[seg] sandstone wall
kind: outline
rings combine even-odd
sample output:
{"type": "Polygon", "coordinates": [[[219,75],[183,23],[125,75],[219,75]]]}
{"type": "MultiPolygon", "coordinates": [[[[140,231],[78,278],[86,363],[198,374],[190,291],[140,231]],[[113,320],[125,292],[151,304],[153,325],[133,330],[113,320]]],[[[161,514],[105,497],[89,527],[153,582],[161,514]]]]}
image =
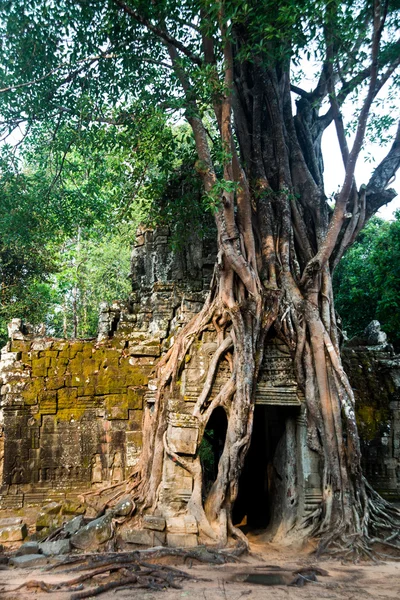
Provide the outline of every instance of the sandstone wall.
{"type": "Polygon", "coordinates": [[[362,461],[363,471],[371,485],[384,497],[390,500],[400,501],[400,356],[394,354],[393,350],[384,338],[381,342],[360,338],[356,338],[344,349],[343,356],[344,367],[349,374],[356,401],[356,415],[361,439],[362,461]]]}
{"type": "Polygon", "coordinates": [[[208,288],[214,262],[209,243],[196,240],[179,253],[171,254],[167,229],[153,231],[143,231],[138,237],[132,256],[132,295],[125,304],[103,305],[100,313],[98,338],[90,340],[64,340],[48,338],[34,338],[19,319],[14,320],[9,330],[10,340],[1,353],[0,368],[0,420],[2,428],[0,435],[0,507],[14,508],[62,498],[124,478],[137,462],[142,443],[141,426],[144,404],[151,408],[155,390],[151,377],[157,357],[172,344],[174,334],[201,306],[208,288]]]}
{"type": "MultiPolygon", "coordinates": [[[[100,314],[98,339],[89,340],[64,340],[31,337],[18,319],[11,324],[9,344],[1,352],[0,371],[1,388],[0,415],[3,430],[0,439],[0,476],[1,472],[0,507],[16,508],[60,499],[124,479],[134,467],[141,451],[141,425],[144,410],[152,411],[157,383],[154,377],[154,367],[159,356],[170,347],[179,328],[200,310],[208,289],[214,262],[214,251],[211,243],[197,241],[178,254],[170,254],[167,230],[143,231],[133,252],[132,267],[133,292],[128,303],[103,306],[100,314]]],[[[254,481],[265,478],[262,511],[267,504],[275,534],[279,535],[281,521],[288,523],[295,514],[308,515],[321,501],[320,457],[308,448],[304,397],[296,382],[290,350],[274,336],[268,338],[256,396],[255,434],[244,471],[244,495],[238,499],[238,520],[249,511],[249,505],[259,493],[254,481]],[[251,456],[256,457],[257,469],[250,462],[251,456]]],[[[400,360],[379,336],[370,346],[367,340],[358,340],[347,348],[343,357],[357,398],[357,413],[362,439],[364,469],[371,483],[386,496],[400,499],[400,360]]],[[[169,396],[167,440],[170,449],[190,462],[199,452],[199,424],[192,411],[203,385],[209,363],[216,348],[215,332],[210,326],[193,345],[179,379],[169,396]]],[[[165,523],[165,538],[168,544],[196,543],[197,527],[186,508],[193,488],[192,476],[173,459],[165,461],[160,492],[163,514],[156,517],[165,523]]],[[[211,394],[212,400],[229,376],[228,363],[222,360],[211,394]]],[[[131,543],[153,543],[154,530],[130,531],[131,543]]]]}
{"type": "Polygon", "coordinates": [[[141,426],[143,401],[155,357],[161,351],[155,345],[151,346],[151,355],[144,349],[142,355],[138,354],[137,339],[126,341],[127,330],[124,329],[123,339],[120,335],[99,343],[94,340],[29,339],[16,331],[1,357],[2,399],[1,404],[5,445],[0,503],[4,505],[28,503],[33,504],[87,489],[90,485],[121,480],[135,464],[141,447],[141,426]]]}

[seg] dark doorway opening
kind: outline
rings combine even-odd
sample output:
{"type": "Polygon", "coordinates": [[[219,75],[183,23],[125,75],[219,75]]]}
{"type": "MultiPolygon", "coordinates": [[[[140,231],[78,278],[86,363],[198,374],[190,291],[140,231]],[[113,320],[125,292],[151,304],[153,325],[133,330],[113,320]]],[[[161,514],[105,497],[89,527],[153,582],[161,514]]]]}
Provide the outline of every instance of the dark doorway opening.
{"type": "Polygon", "coordinates": [[[239,482],[239,490],[233,511],[233,524],[242,526],[245,531],[256,529],[266,529],[270,522],[277,483],[283,479],[274,466],[275,454],[283,450],[282,442],[285,434],[287,418],[296,416],[299,410],[295,407],[261,405],[255,405],[253,430],[251,444],[245,460],[244,467],[239,482]]]}
{"type": "Polygon", "coordinates": [[[206,426],[202,440],[199,449],[199,454],[202,466],[203,474],[203,496],[206,497],[217,477],[219,460],[223,451],[225,442],[228,423],[226,413],[222,407],[217,407],[213,412],[206,426]]]}

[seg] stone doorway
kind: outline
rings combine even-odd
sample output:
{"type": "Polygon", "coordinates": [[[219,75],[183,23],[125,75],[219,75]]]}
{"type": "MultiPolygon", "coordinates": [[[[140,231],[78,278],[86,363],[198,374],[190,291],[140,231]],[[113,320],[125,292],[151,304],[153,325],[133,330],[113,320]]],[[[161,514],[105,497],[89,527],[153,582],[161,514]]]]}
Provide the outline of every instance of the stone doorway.
{"type": "Polygon", "coordinates": [[[289,406],[255,405],[253,433],[250,447],[246,457],[244,466],[239,483],[239,491],[233,512],[233,523],[240,526],[244,532],[259,529],[266,529],[272,522],[274,515],[280,509],[274,505],[281,501],[282,488],[285,484],[284,480],[285,476],[282,467],[282,459],[285,454],[287,421],[295,421],[300,411],[299,407],[289,406]]]}
{"type": "Polygon", "coordinates": [[[219,460],[224,448],[227,429],[227,419],[225,411],[222,407],[217,407],[211,415],[205,429],[204,434],[199,450],[200,457],[203,469],[203,494],[204,500],[217,477],[219,460]]]}

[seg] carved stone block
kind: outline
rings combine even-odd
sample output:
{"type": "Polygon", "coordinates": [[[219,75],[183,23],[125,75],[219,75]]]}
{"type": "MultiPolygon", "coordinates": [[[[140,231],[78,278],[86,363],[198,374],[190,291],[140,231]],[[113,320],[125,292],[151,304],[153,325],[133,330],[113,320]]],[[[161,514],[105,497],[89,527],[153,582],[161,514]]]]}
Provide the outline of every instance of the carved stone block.
{"type": "Polygon", "coordinates": [[[167,545],[170,547],[188,547],[186,548],[194,547],[198,545],[198,540],[196,534],[179,534],[167,533],[167,545]]]}
{"type": "Polygon", "coordinates": [[[152,530],[162,531],[165,529],[166,523],[165,519],[162,517],[160,517],[152,515],[146,515],[143,520],[143,524],[144,528],[152,530]]]}
{"type": "Polygon", "coordinates": [[[163,545],[165,542],[165,533],[160,531],[156,531],[148,529],[133,529],[131,530],[125,530],[121,536],[124,541],[131,544],[139,545],[152,546],[163,545]]]}
{"type": "Polygon", "coordinates": [[[198,428],[186,427],[178,427],[171,425],[168,426],[167,436],[170,447],[174,452],[184,454],[195,454],[197,449],[198,432],[198,428]]]}
{"type": "Polygon", "coordinates": [[[198,533],[198,527],[196,519],[191,515],[182,515],[180,516],[167,518],[166,522],[167,532],[173,534],[189,534],[198,533]]]}
{"type": "Polygon", "coordinates": [[[0,542],[8,542],[21,541],[26,537],[27,533],[27,528],[24,523],[17,525],[11,525],[7,527],[0,528],[0,542]]]}
{"type": "Polygon", "coordinates": [[[126,465],[129,467],[135,466],[139,459],[141,451],[142,445],[142,431],[126,431],[126,465]]]}

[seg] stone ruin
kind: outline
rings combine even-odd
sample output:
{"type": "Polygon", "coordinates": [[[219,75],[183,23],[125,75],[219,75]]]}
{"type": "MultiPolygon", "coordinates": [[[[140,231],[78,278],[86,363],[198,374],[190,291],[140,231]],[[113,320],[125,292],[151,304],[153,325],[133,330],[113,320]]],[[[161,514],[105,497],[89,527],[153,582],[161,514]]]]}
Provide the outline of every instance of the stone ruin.
{"type": "Polygon", "coordinates": [[[356,402],[356,415],[361,441],[363,471],[371,485],[385,498],[396,502],[400,502],[400,356],[395,354],[392,347],[387,341],[387,336],[381,329],[378,321],[372,321],[361,336],[356,337],[346,343],[342,356],[345,369],[349,375],[356,402]]]}
{"type": "MultiPolygon", "coordinates": [[[[0,415],[2,431],[0,439],[0,508],[16,509],[56,502],[74,502],[82,493],[122,481],[134,468],[141,453],[141,426],[144,408],[151,410],[155,400],[154,368],[159,357],[170,347],[177,332],[201,307],[208,289],[214,266],[215,248],[210,242],[196,240],[181,252],[173,254],[169,249],[167,228],[142,232],[133,251],[132,266],[133,291],[128,302],[102,306],[97,340],[67,340],[32,336],[18,318],[11,323],[8,343],[1,353],[0,369],[1,387],[0,415]]],[[[289,349],[278,338],[270,337],[267,342],[256,398],[253,438],[242,476],[234,514],[235,523],[247,523],[248,527],[269,527],[272,535],[279,537],[281,524],[301,514],[306,518],[322,500],[319,456],[308,448],[304,400],[296,381],[289,349]]],[[[400,361],[375,322],[363,337],[352,340],[344,352],[344,360],[357,398],[357,413],[362,439],[364,470],[371,484],[384,496],[396,500],[400,500],[400,361]]],[[[215,478],[220,449],[226,432],[226,416],[221,408],[214,410],[206,430],[206,446],[198,444],[198,423],[191,413],[202,386],[209,361],[217,345],[211,328],[193,346],[181,376],[176,397],[169,398],[167,439],[170,448],[190,461],[198,453],[208,453],[204,485],[209,486],[215,478]]],[[[124,541],[135,544],[167,544],[173,546],[192,546],[198,543],[197,521],[186,512],[194,481],[189,473],[173,460],[166,460],[160,492],[162,512],[145,520],[143,529],[126,531],[124,541]]],[[[228,365],[222,360],[211,394],[216,395],[228,376],[228,365]]]]}

